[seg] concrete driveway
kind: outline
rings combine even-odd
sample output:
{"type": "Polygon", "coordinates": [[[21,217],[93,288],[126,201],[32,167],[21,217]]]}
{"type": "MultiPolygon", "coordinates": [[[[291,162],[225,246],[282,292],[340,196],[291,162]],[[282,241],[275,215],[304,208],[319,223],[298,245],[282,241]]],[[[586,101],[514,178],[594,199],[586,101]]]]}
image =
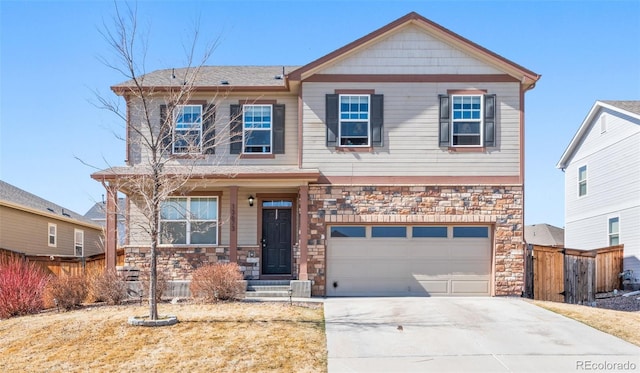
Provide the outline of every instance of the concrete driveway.
{"type": "Polygon", "coordinates": [[[540,308],[518,298],[409,298],[330,298],[325,301],[325,310],[329,373],[338,372],[554,372],[606,371],[640,372],[640,348],[634,345],[570,319],[540,308]]]}

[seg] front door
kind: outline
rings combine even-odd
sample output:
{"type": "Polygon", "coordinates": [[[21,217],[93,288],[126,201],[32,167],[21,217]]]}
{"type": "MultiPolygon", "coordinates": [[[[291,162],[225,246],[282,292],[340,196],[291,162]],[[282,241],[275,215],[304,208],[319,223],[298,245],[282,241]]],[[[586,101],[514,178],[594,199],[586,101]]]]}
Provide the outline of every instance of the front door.
{"type": "Polygon", "coordinates": [[[275,209],[262,209],[262,273],[267,275],[274,274],[292,274],[291,261],[292,252],[291,229],[291,209],[273,208],[275,209]]]}

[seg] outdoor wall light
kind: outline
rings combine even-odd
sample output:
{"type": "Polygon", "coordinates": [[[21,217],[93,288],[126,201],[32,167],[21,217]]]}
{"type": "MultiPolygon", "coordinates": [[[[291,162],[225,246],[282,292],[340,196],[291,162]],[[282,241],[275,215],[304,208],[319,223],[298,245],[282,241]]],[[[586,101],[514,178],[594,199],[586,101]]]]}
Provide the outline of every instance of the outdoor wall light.
{"type": "Polygon", "coordinates": [[[254,198],[251,194],[248,198],[249,205],[251,208],[254,204],[254,198]]]}

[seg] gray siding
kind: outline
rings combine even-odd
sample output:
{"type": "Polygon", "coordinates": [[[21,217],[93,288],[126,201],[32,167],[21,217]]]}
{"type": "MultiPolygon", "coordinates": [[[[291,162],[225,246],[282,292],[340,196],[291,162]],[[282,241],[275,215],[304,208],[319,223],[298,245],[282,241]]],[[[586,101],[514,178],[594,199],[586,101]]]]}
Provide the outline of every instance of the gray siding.
{"type": "Polygon", "coordinates": [[[620,243],[625,244],[625,269],[633,269],[635,273],[640,273],[640,121],[623,118],[611,112],[604,111],[595,117],[577,150],[571,159],[565,171],[565,219],[566,223],[565,244],[569,248],[590,249],[608,246],[608,218],[618,216],[620,220],[620,243]],[[585,196],[578,197],[577,173],[579,166],[587,165],[587,192],[585,196]],[[602,133],[601,126],[602,117],[606,117],[606,131],[602,133]]]}
{"type": "Polygon", "coordinates": [[[473,84],[449,83],[305,83],[303,91],[304,106],[303,117],[303,168],[319,168],[325,175],[338,176],[518,176],[520,168],[520,107],[519,83],[477,83],[473,84]],[[452,89],[467,89],[486,90],[497,95],[497,147],[488,149],[483,153],[453,153],[438,146],[438,94],[445,94],[452,89]],[[336,152],[335,147],[326,147],[325,106],[325,95],[332,93],[337,89],[374,89],[376,94],[384,94],[384,146],[369,153],[336,152]]]}

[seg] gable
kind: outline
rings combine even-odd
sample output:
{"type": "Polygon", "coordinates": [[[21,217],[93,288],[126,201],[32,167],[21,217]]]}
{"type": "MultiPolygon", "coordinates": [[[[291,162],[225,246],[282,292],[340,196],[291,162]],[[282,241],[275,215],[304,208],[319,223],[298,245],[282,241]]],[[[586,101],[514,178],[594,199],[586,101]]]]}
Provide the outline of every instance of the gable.
{"type": "Polygon", "coordinates": [[[640,115],[620,108],[603,101],[597,101],[593,106],[566,149],[556,166],[558,169],[566,169],[571,162],[575,159],[580,159],[605,149],[619,149],[626,146],[637,147],[640,142],[640,115]]]}
{"type": "Polygon", "coordinates": [[[429,34],[419,27],[412,24],[407,24],[363,49],[338,59],[330,65],[317,71],[318,74],[408,74],[412,75],[423,74],[503,74],[504,72],[448,44],[429,34]]]}

